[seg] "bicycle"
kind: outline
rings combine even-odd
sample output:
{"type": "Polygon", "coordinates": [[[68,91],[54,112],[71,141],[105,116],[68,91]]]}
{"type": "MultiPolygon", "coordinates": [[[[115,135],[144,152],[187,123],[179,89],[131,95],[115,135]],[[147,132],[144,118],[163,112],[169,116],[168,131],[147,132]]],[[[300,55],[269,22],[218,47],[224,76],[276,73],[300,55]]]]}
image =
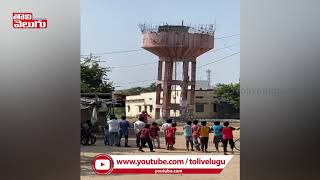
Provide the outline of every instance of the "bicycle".
{"type": "MultiPolygon", "coordinates": [[[[235,140],[234,143],[234,148],[238,151],[240,152],[240,138],[239,138],[235,140]]],[[[223,147],[223,144],[220,146],[223,147]]],[[[241,128],[237,129],[237,130],[241,130],[239,129],[241,128]]]]}
{"type": "MultiPolygon", "coordinates": [[[[239,151],[240,151],[240,137],[234,141],[234,148],[239,151]]],[[[239,130],[240,130],[240,128],[236,129],[239,130]]]]}
{"type": "Polygon", "coordinates": [[[239,151],[240,151],[240,138],[239,138],[235,140],[234,144],[234,148],[239,151]]]}

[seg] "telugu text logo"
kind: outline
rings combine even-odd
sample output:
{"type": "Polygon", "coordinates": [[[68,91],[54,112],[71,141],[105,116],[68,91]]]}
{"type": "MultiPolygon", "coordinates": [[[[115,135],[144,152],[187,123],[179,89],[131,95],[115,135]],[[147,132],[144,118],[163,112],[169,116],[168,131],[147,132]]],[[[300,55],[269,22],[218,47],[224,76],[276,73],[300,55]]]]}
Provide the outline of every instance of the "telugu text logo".
{"type": "Polygon", "coordinates": [[[42,29],[47,28],[48,20],[44,18],[33,18],[33,14],[31,13],[13,13],[13,28],[38,28],[42,29]]]}

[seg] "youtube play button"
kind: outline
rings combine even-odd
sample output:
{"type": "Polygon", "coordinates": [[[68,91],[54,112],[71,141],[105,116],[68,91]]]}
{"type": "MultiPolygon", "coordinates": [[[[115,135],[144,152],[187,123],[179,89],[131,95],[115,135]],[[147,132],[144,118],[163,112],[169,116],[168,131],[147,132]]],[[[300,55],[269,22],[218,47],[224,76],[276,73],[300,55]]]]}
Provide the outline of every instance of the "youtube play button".
{"type": "Polygon", "coordinates": [[[92,168],[95,172],[95,173],[100,175],[109,174],[112,172],[113,168],[113,162],[112,158],[109,155],[103,154],[96,156],[92,162],[92,168]]]}
{"type": "Polygon", "coordinates": [[[110,161],[107,159],[100,159],[95,161],[95,166],[96,170],[109,170],[110,168],[110,161]]]}

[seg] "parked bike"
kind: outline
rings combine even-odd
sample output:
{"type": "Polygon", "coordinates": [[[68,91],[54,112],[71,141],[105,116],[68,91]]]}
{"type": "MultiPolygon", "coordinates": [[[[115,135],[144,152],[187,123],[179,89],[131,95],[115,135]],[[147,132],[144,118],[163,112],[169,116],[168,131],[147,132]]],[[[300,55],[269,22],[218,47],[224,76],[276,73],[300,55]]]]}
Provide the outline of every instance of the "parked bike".
{"type": "MultiPolygon", "coordinates": [[[[239,138],[235,140],[234,143],[234,148],[238,151],[240,151],[240,138],[239,138]]],[[[225,146],[223,144],[222,143],[221,147],[225,146]]],[[[239,129],[241,128],[237,129],[237,130],[241,130],[239,129]]]]}
{"type": "MultiPolygon", "coordinates": [[[[239,138],[235,140],[234,144],[234,148],[239,151],[240,151],[240,136],[239,138]]],[[[240,128],[237,129],[240,130],[240,128]]]]}
{"type": "Polygon", "coordinates": [[[239,151],[240,151],[240,138],[235,140],[235,144],[234,148],[239,151]]]}
{"type": "Polygon", "coordinates": [[[91,134],[91,130],[87,130],[87,132],[82,126],[81,129],[81,144],[84,145],[91,145],[95,144],[96,140],[96,136],[92,133],[91,134]]]}

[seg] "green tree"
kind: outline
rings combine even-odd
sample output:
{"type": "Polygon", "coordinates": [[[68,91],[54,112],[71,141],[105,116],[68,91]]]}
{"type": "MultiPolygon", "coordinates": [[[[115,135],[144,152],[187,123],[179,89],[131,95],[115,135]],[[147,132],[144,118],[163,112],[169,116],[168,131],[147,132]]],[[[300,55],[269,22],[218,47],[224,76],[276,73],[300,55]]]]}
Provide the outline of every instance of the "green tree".
{"type": "Polygon", "coordinates": [[[106,93],[111,92],[112,88],[113,88],[112,83],[107,77],[107,73],[111,71],[110,68],[106,67],[101,67],[98,62],[100,61],[99,57],[95,56],[90,56],[88,57],[84,57],[82,58],[80,63],[81,73],[81,93],[106,93]]]}
{"type": "Polygon", "coordinates": [[[239,109],[240,107],[240,83],[232,83],[230,84],[218,84],[214,91],[217,104],[218,103],[220,103],[225,102],[230,104],[233,105],[234,108],[239,109]]]}
{"type": "Polygon", "coordinates": [[[151,92],[156,91],[156,83],[154,83],[156,82],[152,83],[147,87],[142,90],[145,92],[151,92]]]}
{"type": "Polygon", "coordinates": [[[118,91],[120,93],[126,95],[138,95],[142,93],[149,92],[157,91],[156,90],[156,83],[153,83],[151,84],[147,87],[133,87],[131,88],[118,91]]]}

